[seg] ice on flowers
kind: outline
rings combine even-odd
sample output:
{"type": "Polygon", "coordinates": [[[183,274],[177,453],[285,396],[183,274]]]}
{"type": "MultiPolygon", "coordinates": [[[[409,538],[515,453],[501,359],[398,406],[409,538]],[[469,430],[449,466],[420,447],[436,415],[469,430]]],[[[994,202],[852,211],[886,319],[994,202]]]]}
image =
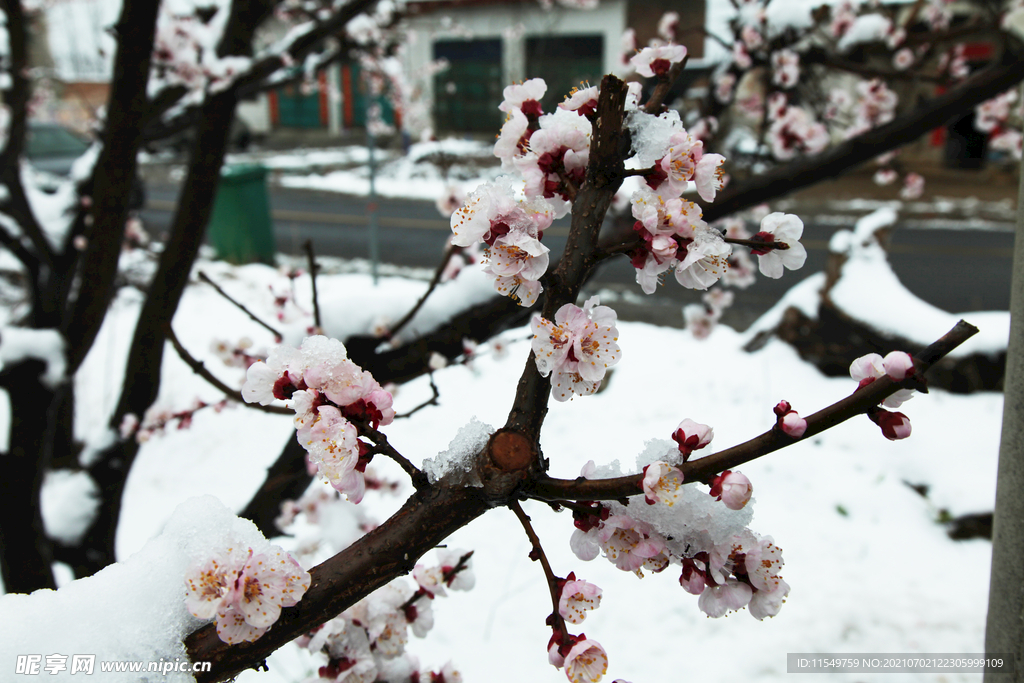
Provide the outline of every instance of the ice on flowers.
{"type": "Polygon", "coordinates": [[[218,635],[225,643],[232,644],[257,640],[278,618],[282,608],[296,605],[310,585],[310,575],[280,547],[272,546],[266,551],[255,553],[252,548],[243,551],[241,547],[228,548],[216,553],[205,562],[191,567],[185,575],[186,592],[186,606],[192,615],[201,619],[216,619],[218,635]]]}
{"type": "Polygon", "coordinates": [[[530,327],[535,335],[532,343],[538,370],[542,376],[552,375],[552,396],[559,401],[567,401],[573,394],[588,395],[596,392],[608,369],[619,361],[621,354],[617,341],[616,314],[611,308],[599,305],[599,297],[589,298],[582,309],[572,304],[565,304],[556,312],[554,321],[535,316],[530,327]]]}

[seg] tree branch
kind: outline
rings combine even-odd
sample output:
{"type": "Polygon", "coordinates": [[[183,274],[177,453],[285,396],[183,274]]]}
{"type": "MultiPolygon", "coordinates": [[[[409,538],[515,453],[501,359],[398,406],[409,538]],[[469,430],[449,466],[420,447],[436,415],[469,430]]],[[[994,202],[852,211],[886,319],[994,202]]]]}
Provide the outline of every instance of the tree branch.
{"type": "Polygon", "coordinates": [[[284,338],[280,332],[250,311],[247,307],[226,293],[219,285],[203,272],[199,271],[197,275],[198,279],[207,284],[213,287],[216,292],[243,312],[252,320],[266,329],[274,335],[275,340],[279,341],[284,338]]]}
{"type": "MultiPolygon", "coordinates": [[[[888,377],[883,377],[845,398],[806,418],[807,430],[800,439],[795,439],[774,428],[748,441],[711,455],[688,462],[681,466],[685,483],[708,482],[714,475],[816,435],[853,417],[865,413],[910,382],[895,382],[888,377]]],[[[566,500],[608,500],[628,497],[642,493],[641,483],[643,474],[613,478],[594,480],[562,480],[543,476],[528,484],[524,490],[528,497],[545,501],[566,500]]],[[[962,320],[945,335],[919,353],[915,360],[916,375],[920,376],[937,361],[978,332],[976,328],[962,320]]]]}
{"type": "Polygon", "coordinates": [[[210,672],[196,674],[198,683],[223,681],[257,665],[278,648],[329,620],[388,582],[410,572],[419,558],[439,544],[453,532],[480,516],[490,508],[479,488],[452,488],[437,486],[414,494],[394,516],[337,555],[310,570],[312,581],[309,589],[296,606],[284,609],[275,625],[255,642],[230,646],[220,640],[212,623],[187,637],[185,642],[189,658],[194,662],[209,661],[213,665],[210,672]]]}
{"type": "Polygon", "coordinates": [[[945,124],[984,101],[1007,90],[1024,79],[1024,46],[1015,38],[999,62],[968,78],[959,86],[923,104],[883,126],[875,128],[831,148],[820,154],[803,158],[777,167],[743,182],[737,182],[724,189],[714,203],[703,207],[705,221],[710,222],[767,201],[777,199],[841,173],[879,155],[913,141],[926,132],[945,124]]]}
{"type": "Polygon", "coordinates": [[[68,373],[73,374],[87,354],[98,332],[115,291],[114,282],[117,271],[128,212],[128,201],[136,173],[137,155],[141,140],[141,120],[147,106],[147,88],[159,3],[142,0],[126,0],[116,28],[118,39],[110,97],[108,103],[103,147],[92,176],[92,213],[94,221],[91,237],[79,263],[78,278],[89,285],[78,288],[78,298],[70,305],[62,330],[68,342],[68,373]]]}
{"type": "Polygon", "coordinates": [[[246,402],[241,395],[240,390],[231,388],[205,368],[205,364],[195,359],[184,347],[174,333],[172,328],[169,324],[165,329],[165,334],[180,357],[193,371],[219,390],[229,399],[239,403],[249,408],[268,413],[294,416],[294,410],[285,407],[246,402]]]}

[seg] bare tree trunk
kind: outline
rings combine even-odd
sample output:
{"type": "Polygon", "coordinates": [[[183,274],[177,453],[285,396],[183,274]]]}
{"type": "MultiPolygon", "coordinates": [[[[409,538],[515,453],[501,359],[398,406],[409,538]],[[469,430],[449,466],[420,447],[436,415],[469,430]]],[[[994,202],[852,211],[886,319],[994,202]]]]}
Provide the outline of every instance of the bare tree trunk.
{"type": "Polygon", "coordinates": [[[1024,162],[1022,162],[1011,290],[1011,324],[1004,383],[1004,407],[993,531],[993,550],[985,649],[988,654],[1004,654],[1012,656],[1014,667],[1012,676],[990,672],[985,673],[985,682],[1018,683],[1024,681],[1024,568],[1024,201],[1024,162]]]}
{"type": "Polygon", "coordinates": [[[53,549],[45,534],[39,501],[43,477],[52,453],[47,444],[52,444],[53,414],[52,408],[61,402],[55,400],[57,392],[41,384],[40,376],[45,370],[45,364],[37,360],[28,360],[13,365],[0,373],[0,386],[7,390],[11,398],[10,448],[7,454],[2,455],[3,473],[0,478],[0,564],[5,590],[10,593],[27,593],[40,588],[56,588],[52,571],[53,549]]]}

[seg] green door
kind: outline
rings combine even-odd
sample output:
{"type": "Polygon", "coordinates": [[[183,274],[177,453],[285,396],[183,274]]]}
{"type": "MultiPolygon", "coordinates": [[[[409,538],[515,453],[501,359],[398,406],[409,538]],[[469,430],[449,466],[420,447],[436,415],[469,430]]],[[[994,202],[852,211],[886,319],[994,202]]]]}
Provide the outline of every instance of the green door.
{"type": "Polygon", "coordinates": [[[299,86],[293,84],[277,89],[278,117],[280,127],[297,128],[322,128],[325,124],[321,118],[321,97],[319,89],[309,94],[303,94],[299,86]]]}
{"type": "Polygon", "coordinates": [[[575,88],[581,87],[581,83],[598,86],[603,75],[603,36],[586,36],[533,37],[526,40],[526,58],[527,78],[543,78],[548,86],[542,104],[545,112],[551,112],[575,88]]]}
{"type": "Polygon", "coordinates": [[[434,44],[434,59],[447,59],[450,67],[434,77],[434,122],[438,130],[458,132],[494,132],[499,129],[505,117],[498,109],[503,97],[502,93],[505,85],[502,81],[501,40],[440,41],[434,44]]]}

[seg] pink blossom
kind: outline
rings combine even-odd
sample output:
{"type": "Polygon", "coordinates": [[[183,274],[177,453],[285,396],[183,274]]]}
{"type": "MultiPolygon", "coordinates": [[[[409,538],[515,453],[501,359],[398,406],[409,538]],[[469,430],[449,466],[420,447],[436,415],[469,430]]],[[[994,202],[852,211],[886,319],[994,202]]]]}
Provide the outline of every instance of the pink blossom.
{"type": "Polygon", "coordinates": [[[882,365],[885,373],[895,381],[902,381],[908,376],[914,374],[914,363],[913,359],[908,353],[900,351],[893,351],[886,355],[882,360],[882,365]]]}
{"type": "Polygon", "coordinates": [[[911,435],[911,424],[907,416],[899,412],[891,412],[880,408],[876,408],[868,412],[868,417],[880,427],[884,436],[890,440],[898,440],[906,438],[911,435]]]}
{"type": "Polygon", "coordinates": [[[498,277],[508,277],[519,274],[525,280],[538,281],[546,271],[549,261],[549,249],[533,236],[522,230],[516,229],[497,239],[494,244],[488,251],[488,262],[483,271],[498,277]]]}
{"type": "MultiPolygon", "coordinates": [[[[502,127],[493,149],[494,155],[502,160],[502,167],[507,169],[511,167],[513,159],[524,154],[528,148],[530,136],[532,132],[529,128],[529,119],[518,109],[512,109],[502,127]]],[[[458,204],[461,205],[465,202],[465,198],[458,204]]]]}
{"type": "Polygon", "coordinates": [[[552,395],[559,401],[568,400],[572,393],[584,395],[595,392],[608,369],[621,359],[621,351],[617,343],[616,315],[612,309],[599,305],[599,297],[590,297],[582,309],[572,304],[565,304],[556,313],[554,323],[536,315],[531,325],[534,336],[532,346],[538,369],[542,376],[552,375],[552,395]]]}
{"type": "Polygon", "coordinates": [[[893,58],[893,65],[895,69],[902,71],[907,69],[914,63],[914,56],[912,50],[905,47],[896,52],[893,58]]]}
{"type": "Polygon", "coordinates": [[[762,620],[767,617],[775,617],[781,609],[782,604],[790,591],[790,586],[780,577],[775,577],[774,582],[774,588],[770,590],[759,590],[754,593],[747,607],[751,615],[758,620],[762,620]]]}
{"type": "Polygon", "coordinates": [[[593,640],[585,639],[575,643],[564,658],[564,665],[566,676],[571,683],[595,683],[600,680],[607,671],[608,663],[607,655],[599,643],[593,640]]]}
{"type": "Polygon", "coordinates": [[[693,335],[695,339],[705,339],[710,335],[716,326],[720,317],[720,313],[702,304],[687,304],[682,310],[686,329],[693,335]]]}
{"type": "Polygon", "coordinates": [[[657,33],[663,39],[670,42],[675,40],[677,30],[680,18],[678,12],[670,11],[663,14],[658,23],[657,33]]]}
{"type": "Polygon", "coordinates": [[[685,461],[693,451],[701,449],[708,445],[713,439],[713,430],[710,426],[698,423],[686,417],[679,425],[671,437],[677,442],[680,451],[685,461]]]}
{"type": "MultiPolygon", "coordinates": [[[[715,88],[715,98],[720,102],[724,104],[729,103],[732,99],[734,89],[737,79],[735,74],[729,70],[717,76],[714,80],[715,88]]],[[[749,67],[749,57],[747,57],[747,63],[749,67]]],[[[739,65],[739,60],[737,57],[737,62],[739,65]]]]}
{"type": "Polygon", "coordinates": [[[716,585],[708,585],[701,594],[698,600],[698,607],[710,617],[717,618],[724,616],[727,612],[741,609],[750,602],[753,592],[750,586],[729,576],[724,583],[716,585]]]}
{"type": "Polygon", "coordinates": [[[574,573],[570,573],[562,587],[559,600],[559,614],[566,621],[573,624],[579,624],[585,620],[587,611],[597,609],[601,603],[602,591],[599,587],[584,580],[576,580],[574,573]]]}
{"type": "Polygon", "coordinates": [[[743,26],[740,32],[740,37],[743,43],[748,49],[755,50],[759,48],[763,45],[763,38],[760,32],[752,26],[748,24],[743,26]]]}
{"type": "Polygon", "coordinates": [[[904,179],[904,185],[900,192],[900,198],[907,200],[917,199],[922,196],[924,190],[925,180],[921,175],[912,172],[907,174],[904,179]]]}
{"type": "Polygon", "coordinates": [[[604,521],[598,531],[598,538],[608,560],[621,570],[634,572],[641,577],[643,567],[655,572],[661,571],[667,566],[668,560],[663,553],[666,542],[647,524],[624,515],[614,515],[604,521]]]}
{"type": "Polygon", "coordinates": [[[412,575],[421,588],[432,596],[446,596],[444,574],[441,567],[427,567],[421,564],[416,564],[413,570],[412,575]]]}
{"type": "Polygon", "coordinates": [[[787,49],[783,49],[772,53],[773,83],[785,89],[792,88],[798,82],[800,73],[800,59],[798,54],[792,50],[787,49]]]}
{"type": "Polygon", "coordinates": [[[707,154],[702,156],[696,167],[694,178],[698,193],[706,202],[713,202],[717,192],[724,186],[723,173],[721,166],[726,159],[720,154],[707,154]]]}
{"type": "Polygon", "coordinates": [[[816,154],[824,149],[830,141],[828,132],[824,125],[816,121],[804,108],[787,105],[775,119],[769,129],[769,138],[774,156],[780,160],[788,160],[794,158],[799,154],[816,154]]]}
{"type": "Polygon", "coordinates": [[[873,181],[878,185],[882,186],[889,185],[899,177],[895,170],[891,169],[879,169],[873,176],[873,181]]]}
{"type": "Polygon", "coordinates": [[[671,68],[672,64],[682,62],[687,54],[687,49],[680,45],[670,44],[659,47],[648,47],[643,49],[632,58],[630,62],[639,74],[646,77],[665,76],[671,68]]]}
{"type": "Polygon", "coordinates": [[[310,585],[310,575],[282,549],[272,545],[267,551],[255,554],[251,548],[246,552],[236,548],[217,554],[205,563],[191,567],[186,573],[186,605],[192,615],[202,619],[216,618],[218,636],[228,644],[257,640],[278,618],[282,608],[296,605],[310,585]]]}
{"type": "Polygon", "coordinates": [[[710,491],[710,495],[723,502],[730,510],[739,510],[746,506],[752,496],[752,485],[748,478],[741,473],[726,470],[713,479],[710,491]]]}
{"type": "Polygon", "coordinates": [[[770,536],[757,541],[756,545],[744,548],[744,567],[751,584],[757,591],[771,592],[778,589],[780,579],[779,574],[784,563],[782,556],[782,550],[776,545],[770,536]]]}
{"type": "Polygon", "coordinates": [[[761,221],[760,230],[752,239],[766,244],[783,243],[788,245],[788,249],[753,249],[752,253],[758,256],[759,268],[763,275],[776,279],[782,277],[785,268],[795,270],[803,267],[807,254],[805,247],[799,242],[804,227],[802,221],[795,215],[776,212],[768,215],[761,221]]]}
{"type": "Polygon", "coordinates": [[[540,101],[546,92],[547,88],[545,81],[540,78],[534,78],[523,83],[510,85],[505,87],[503,93],[504,98],[498,109],[504,112],[509,112],[515,109],[520,109],[526,116],[535,117],[542,115],[540,101]]]}
{"type": "MultiPolygon", "coordinates": [[[[878,354],[871,353],[857,359],[851,363],[850,372],[852,378],[858,382],[858,389],[863,387],[888,374],[885,364],[885,360],[878,354]]],[[[914,391],[910,389],[901,389],[883,400],[880,404],[890,408],[897,408],[913,397],[914,391]]],[[[889,363],[891,369],[898,374],[906,364],[906,360],[892,354],[903,352],[893,352],[886,357],[891,357],[889,363]]],[[[906,375],[898,380],[893,376],[893,380],[901,381],[906,375]]]]}
{"type": "Polygon", "coordinates": [[[806,431],[807,427],[807,423],[805,419],[800,417],[796,411],[789,411],[779,419],[779,425],[782,431],[793,438],[801,438],[806,431]]]}
{"type": "Polygon", "coordinates": [[[591,116],[596,110],[599,93],[599,88],[596,86],[581,88],[573,88],[569,96],[562,102],[558,104],[559,108],[571,111],[575,111],[579,116],[591,116]]]}
{"type": "Polygon", "coordinates": [[[683,482],[683,474],[678,468],[674,467],[663,461],[656,461],[643,468],[644,475],[641,484],[647,503],[652,505],[660,501],[671,508],[681,495],[680,489],[683,482]]]}
{"type": "Polygon", "coordinates": [[[716,230],[699,225],[693,232],[693,241],[686,245],[685,255],[675,269],[675,275],[678,282],[686,288],[704,290],[719,280],[728,268],[728,258],[732,250],[730,245],[724,241],[720,233],[716,230]]]}

